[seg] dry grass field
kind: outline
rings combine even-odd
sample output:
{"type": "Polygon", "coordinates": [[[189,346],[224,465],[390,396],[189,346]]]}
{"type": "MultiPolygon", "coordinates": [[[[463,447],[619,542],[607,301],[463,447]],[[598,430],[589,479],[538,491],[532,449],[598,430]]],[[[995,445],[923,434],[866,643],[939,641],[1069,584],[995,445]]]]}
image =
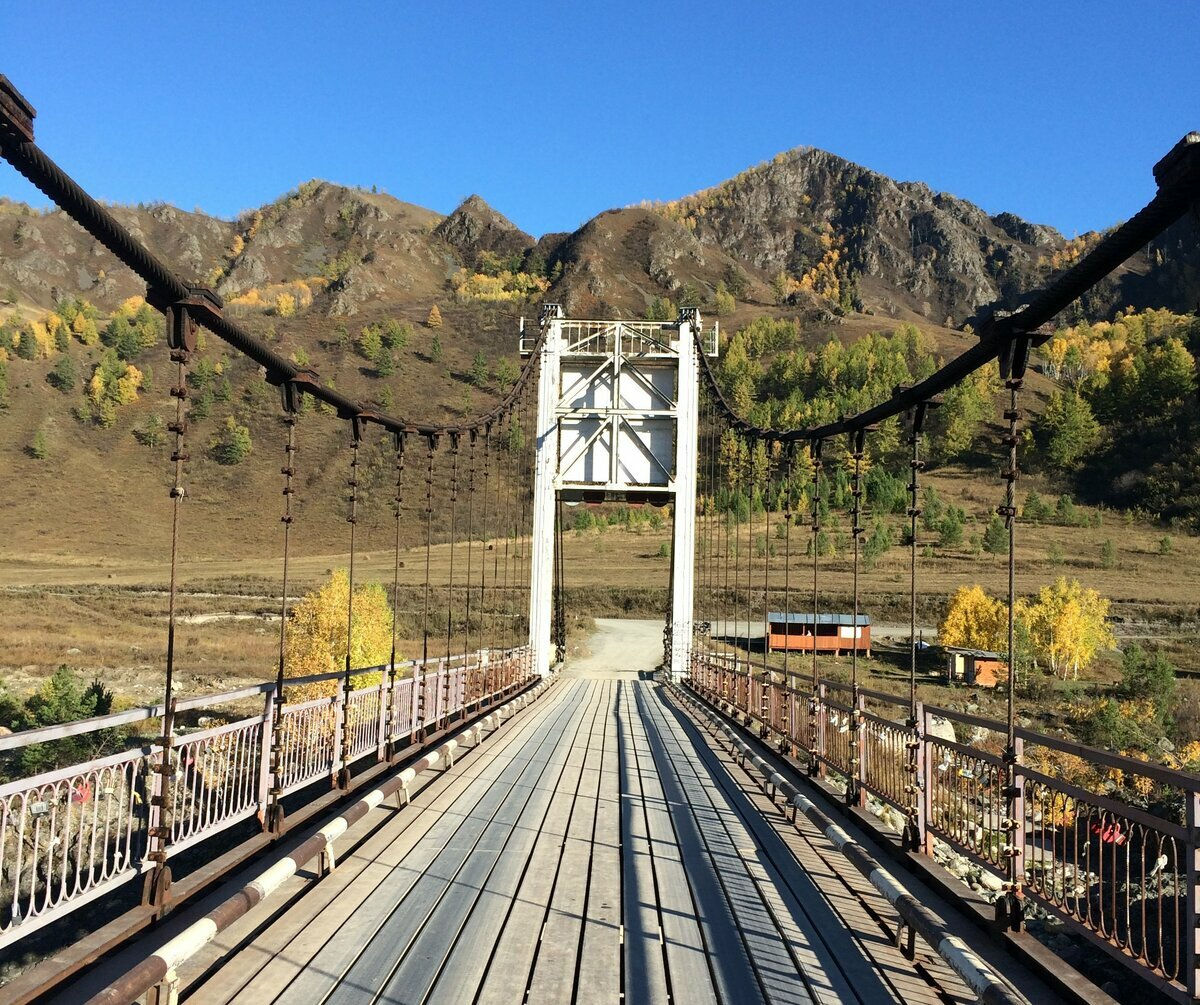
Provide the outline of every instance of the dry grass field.
{"type": "MultiPolygon", "coordinates": [[[[160,690],[165,653],[167,554],[152,555],[157,535],[139,536],[140,527],[129,527],[130,545],[113,545],[95,552],[50,550],[54,536],[46,534],[44,552],[0,548],[0,616],[4,627],[0,665],[10,692],[31,691],[60,663],[101,675],[127,702],[153,701],[160,690]]],[[[1165,529],[1108,512],[1097,527],[1020,526],[1017,568],[1018,590],[1027,594],[1065,574],[1111,598],[1117,638],[1162,643],[1181,672],[1196,670],[1193,656],[1199,615],[1195,585],[1200,579],[1200,538],[1175,531],[1168,556],[1158,553],[1165,529]],[[1106,539],[1114,543],[1114,562],[1106,568],[1100,553],[1106,539]]],[[[278,549],[279,531],[266,516],[257,549],[245,558],[199,555],[204,543],[184,535],[178,651],[184,692],[201,693],[272,675],[277,661],[280,559],[261,556],[278,549]]],[[[577,619],[603,615],[656,617],[665,614],[668,596],[670,521],[660,529],[613,527],[565,532],[567,601],[577,619]]],[[[1001,489],[952,471],[927,478],[945,499],[968,511],[963,546],[938,548],[934,534],[921,534],[918,622],[928,630],[939,622],[949,595],[961,585],[979,584],[995,595],[1005,590],[1006,566],[1002,557],[972,552],[969,537],[981,533],[990,509],[1000,501],[1001,489]]],[[[761,619],[765,575],[772,609],[784,604],[784,542],[777,534],[781,514],[758,514],[733,537],[715,522],[701,525],[700,537],[709,555],[697,572],[702,584],[713,568],[739,567],[739,610],[745,611],[748,569],[750,614],[761,619]]],[[[879,623],[907,624],[908,550],[897,545],[860,573],[861,607],[879,623]]],[[[343,525],[335,542],[297,522],[292,565],[293,594],[309,589],[349,560],[343,525]]],[[[424,577],[425,549],[416,546],[401,553],[399,632],[405,654],[420,651],[420,602],[414,589],[424,577]]],[[[377,532],[360,535],[356,558],[356,579],[392,585],[393,557],[382,521],[377,532]]],[[[793,527],[789,580],[792,609],[805,610],[811,602],[811,560],[806,554],[807,522],[799,519],[793,527]]],[[[849,609],[852,581],[848,554],[820,559],[821,604],[827,609],[849,609]]],[[[488,580],[504,576],[504,540],[471,543],[472,582],[486,560],[488,580]]],[[[456,575],[454,644],[461,637],[467,545],[459,542],[454,555],[456,575]]],[[[449,577],[451,546],[436,543],[429,554],[432,582],[445,586],[449,577]]],[[[510,546],[509,583],[527,580],[528,541],[510,546]]],[[[522,631],[525,598],[514,592],[502,602],[501,622],[522,631]]],[[[439,615],[430,648],[444,652],[444,615],[439,615]]],[[[1109,656],[1088,676],[1111,679],[1116,657],[1109,656]]],[[[703,619],[716,613],[701,591],[697,615],[703,619]]],[[[437,593],[434,607],[444,610],[445,594],[437,593]]],[[[886,662],[877,671],[886,679],[886,662]]]]}

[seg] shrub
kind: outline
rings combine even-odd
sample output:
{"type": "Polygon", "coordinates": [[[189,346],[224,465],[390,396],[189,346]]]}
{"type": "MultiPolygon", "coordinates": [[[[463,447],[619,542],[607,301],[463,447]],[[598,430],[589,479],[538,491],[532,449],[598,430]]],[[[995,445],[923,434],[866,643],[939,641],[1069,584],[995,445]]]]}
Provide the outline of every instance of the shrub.
{"type": "Polygon", "coordinates": [[[212,452],[214,459],[219,463],[225,465],[235,465],[242,462],[252,452],[252,443],[249,428],[240,424],[231,416],[226,419],[224,426],[213,443],[212,452]]]}
{"type": "Polygon", "coordinates": [[[139,442],[148,447],[157,447],[162,443],[165,437],[165,422],[157,415],[152,415],[140,430],[135,431],[135,436],[139,442]]]}
{"type": "Polygon", "coordinates": [[[1170,535],[1166,535],[1159,540],[1158,545],[1158,554],[1165,556],[1171,554],[1173,547],[1173,541],[1170,535]]]}
{"type": "Polygon", "coordinates": [[[1102,543],[1100,555],[1102,567],[1108,569],[1115,567],[1116,563],[1116,551],[1113,543],[1111,539],[1107,539],[1102,543]]]}
{"type": "Polygon", "coordinates": [[[44,430],[40,427],[35,433],[33,438],[27,449],[28,456],[41,461],[49,457],[49,449],[44,430]]]}
{"type": "Polygon", "coordinates": [[[1147,700],[1152,702],[1161,715],[1166,717],[1173,708],[1177,697],[1178,685],[1175,668],[1159,650],[1149,654],[1141,645],[1135,643],[1127,647],[1122,660],[1122,679],[1120,690],[1121,695],[1132,700],[1147,700]]]}
{"type": "MultiPolygon", "coordinates": [[[[0,718],[8,729],[21,730],[65,723],[107,714],[113,710],[113,695],[97,677],[85,687],[73,668],[61,664],[39,690],[19,705],[0,693],[0,718]]],[[[25,776],[86,761],[121,749],[124,745],[124,730],[110,729],[83,734],[46,743],[30,745],[13,754],[8,770],[25,776]]]]}
{"type": "Polygon", "coordinates": [[[944,547],[953,547],[962,544],[965,521],[965,512],[957,507],[949,506],[937,528],[939,535],[939,546],[944,547]]]}

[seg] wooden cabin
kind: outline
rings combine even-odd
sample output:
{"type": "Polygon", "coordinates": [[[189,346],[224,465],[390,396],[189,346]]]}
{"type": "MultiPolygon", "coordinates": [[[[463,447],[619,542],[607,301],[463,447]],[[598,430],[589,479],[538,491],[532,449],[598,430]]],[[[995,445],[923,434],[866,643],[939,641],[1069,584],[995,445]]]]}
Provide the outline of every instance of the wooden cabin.
{"type": "Polygon", "coordinates": [[[810,613],[783,613],[773,612],[767,614],[767,652],[787,649],[824,652],[840,655],[855,650],[870,656],[870,615],[858,614],[856,623],[854,614],[819,614],[815,616],[810,613]]]}
{"type": "Polygon", "coordinates": [[[1004,654],[989,651],[956,647],[945,647],[947,658],[947,683],[959,682],[971,686],[986,688],[992,688],[1007,680],[1008,666],[1004,654]]]}

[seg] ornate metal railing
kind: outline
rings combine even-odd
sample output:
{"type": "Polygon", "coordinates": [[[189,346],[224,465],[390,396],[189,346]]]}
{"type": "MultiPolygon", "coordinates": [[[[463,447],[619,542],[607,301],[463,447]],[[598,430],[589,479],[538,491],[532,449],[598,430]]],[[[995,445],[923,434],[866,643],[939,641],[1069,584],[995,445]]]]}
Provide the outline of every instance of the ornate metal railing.
{"type": "Polygon", "coordinates": [[[1007,855],[1014,854],[1024,879],[1023,896],[1062,922],[1065,928],[1106,951],[1178,1001],[1190,1001],[1200,989],[1194,950],[1200,871],[1200,777],[1018,727],[1016,741],[1016,846],[1007,849],[1007,768],[1000,745],[1007,725],[1000,721],[919,703],[915,722],[910,720],[908,700],[861,688],[854,703],[845,684],[821,679],[815,689],[795,687],[753,671],[727,654],[692,654],[690,683],[697,692],[778,743],[781,749],[796,749],[812,774],[846,777],[857,764],[856,805],[879,812],[885,804],[899,811],[890,818],[912,826],[909,847],[930,855],[940,841],[983,871],[999,891],[1009,869],[1007,855]],[[1157,793],[1145,808],[1111,793],[1121,787],[1157,793]]]}
{"type": "Polygon", "coordinates": [[[131,725],[154,728],[154,741],[112,755],[0,784],[0,947],[7,946],[153,867],[149,837],[155,827],[163,829],[168,859],[254,816],[265,826],[272,794],[286,795],[323,780],[333,783],[341,771],[370,758],[382,762],[392,751],[421,741],[425,733],[443,730],[458,717],[511,691],[531,676],[527,646],[491,653],[486,650],[444,659],[398,663],[394,675],[388,665],[355,670],[348,688],[342,672],[285,680],[286,689],[328,682],[336,689],[330,696],[283,704],[276,728],[274,712],[277,697],[275,681],[176,702],[167,773],[161,770],[164,747],[156,724],[166,710],[154,706],[0,737],[0,753],[11,757],[29,746],[131,725]],[[256,697],[262,704],[252,715],[235,710],[230,721],[196,730],[179,725],[181,711],[242,709],[256,697]],[[279,730],[279,777],[272,777],[270,755],[273,729],[279,730]],[[154,783],[163,776],[170,780],[161,800],[154,798],[154,783]],[[353,681],[378,673],[380,682],[354,688],[353,681]],[[341,729],[350,729],[350,744],[342,745],[341,729]]]}

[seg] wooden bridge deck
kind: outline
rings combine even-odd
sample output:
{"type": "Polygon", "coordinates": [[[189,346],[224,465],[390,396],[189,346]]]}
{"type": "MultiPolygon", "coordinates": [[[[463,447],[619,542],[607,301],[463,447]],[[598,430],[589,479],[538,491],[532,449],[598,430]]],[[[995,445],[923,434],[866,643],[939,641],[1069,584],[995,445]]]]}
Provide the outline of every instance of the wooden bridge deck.
{"type": "Polygon", "coordinates": [[[210,1003],[425,1002],[535,1003],[950,1002],[974,1000],[948,967],[918,944],[917,961],[908,961],[891,945],[888,906],[814,830],[797,833],[740,770],[656,684],[627,677],[565,680],[498,735],[427,784],[400,812],[390,807],[334,872],[267,918],[248,916],[184,974],[186,1001],[210,1003]]]}

